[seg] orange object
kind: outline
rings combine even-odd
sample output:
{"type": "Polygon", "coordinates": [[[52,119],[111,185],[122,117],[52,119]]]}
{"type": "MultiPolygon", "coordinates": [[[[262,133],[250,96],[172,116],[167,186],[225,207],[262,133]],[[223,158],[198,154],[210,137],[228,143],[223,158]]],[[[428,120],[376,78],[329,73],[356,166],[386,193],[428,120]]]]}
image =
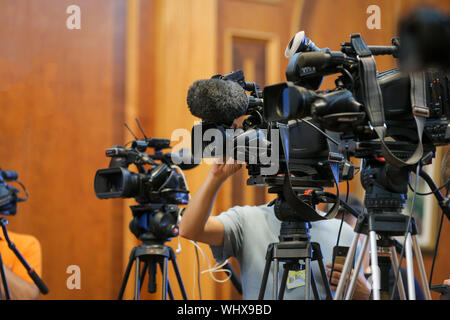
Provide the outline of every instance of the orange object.
{"type": "MultiPolygon", "coordinates": [[[[41,247],[39,242],[34,236],[15,233],[9,231],[8,235],[11,240],[30,266],[41,277],[42,265],[42,260],[41,247]]],[[[25,268],[13,252],[8,246],[8,244],[4,237],[3,233],[0,230],[0,251],[4,266],[10,268],[13,273],[28,282],[34,283],[25,268]]]]}

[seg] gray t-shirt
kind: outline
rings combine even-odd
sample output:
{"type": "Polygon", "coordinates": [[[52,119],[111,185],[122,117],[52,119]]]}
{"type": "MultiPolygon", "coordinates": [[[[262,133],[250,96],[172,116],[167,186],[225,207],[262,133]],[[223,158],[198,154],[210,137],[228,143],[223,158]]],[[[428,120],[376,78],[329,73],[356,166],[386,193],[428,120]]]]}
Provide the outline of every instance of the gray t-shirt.
{"type": "MultiPolygon", "coordinates": [[[[224,246],[210,246],[214,257],[219,264],[232,256],[237,258],[240,267],[243,295],[243,299],[248,300],[258,299],[265,263],[265,257],[269,244],[279,242],[278,236],[280,231],[281,223],[276,217],[272,206],[264,205],[260,206],[252,206],[234,207],[216,217],[224,224],[224,246]]],[[[322,252],[324,265],[332,262],[332,250],[336,243],[340,224],[340,220],[332,219],[312,222],[310,232],[312,242],[319,242],[322,252]]],[[[290,285],[286,288],[284,299],[304,300],[304,273],[296,274],[290,273],[290,285]]],[[[354,236],[354,232],[345,222],[342,228],[339,246],[350,246],[354,236]]],[[[325,290],[321,277],[318,262],[314,260],[312,267],[321,299],[325,299],[325,290]]],[[[264,299],[272,299],[273,289],[273,269],[274,263],[272,262],[265,293],[264,299]]],[[[279,263],[279,285],[282,277],[283,263],[279,263]]]]}

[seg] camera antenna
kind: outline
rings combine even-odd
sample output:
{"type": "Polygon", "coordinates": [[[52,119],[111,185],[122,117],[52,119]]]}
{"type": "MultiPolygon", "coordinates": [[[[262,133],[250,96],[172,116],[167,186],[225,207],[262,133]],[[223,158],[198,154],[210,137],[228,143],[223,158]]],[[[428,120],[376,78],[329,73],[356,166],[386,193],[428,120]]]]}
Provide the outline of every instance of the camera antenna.
{"type": "Polygon", "coordinates": [[[149,139],[146,137],[148,136],[146,136],[144,131],[140,123],[137,118],[135,120],[140,130],[143,135],[145,140],[149,139]]]}
{"type": "Polygon", "coordinates": [[[138,138],[133,132],[127,124],[128,123],[124,122],[124,125],[135,139],[138,140],[138,138]]]}

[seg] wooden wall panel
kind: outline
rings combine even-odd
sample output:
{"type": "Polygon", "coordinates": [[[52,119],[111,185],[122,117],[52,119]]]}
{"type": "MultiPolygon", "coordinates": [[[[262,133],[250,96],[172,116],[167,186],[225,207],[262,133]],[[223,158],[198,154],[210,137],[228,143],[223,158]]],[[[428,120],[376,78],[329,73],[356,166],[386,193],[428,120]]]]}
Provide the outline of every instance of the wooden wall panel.
{"type": "Polygon", "coordinates": [[[41,241],[43,256],[43,278],[50,289],[50,294],[41,298],[60,299],[109,299],[115,297],[120,284],[122,252],[121,211],[117,209],[121,202],[115,201],[100,201],[94,195],[93,180],[96,169],[107,167],[108,161],[104,155],[104,149],[122,140],[122,133],[124,86],[124,34],[125,12],[124,1],[95,1],[81,0],[77,2],[81,9],[81,30],[70,30],[66,28],[67,8],[74,1],[1,1],[0,6],[0,108],[2,115],[0,119],[1,141],[0,146],[1,168],[18,170],[20,179],[26,186],[30,196],[28,202],[20,203],[17,216],[10,218],[10,230],[32,234],[41,241]],[[69,290],[66,286],[66,267],[77,264],[81,270],[81,290],[69,290]]]}

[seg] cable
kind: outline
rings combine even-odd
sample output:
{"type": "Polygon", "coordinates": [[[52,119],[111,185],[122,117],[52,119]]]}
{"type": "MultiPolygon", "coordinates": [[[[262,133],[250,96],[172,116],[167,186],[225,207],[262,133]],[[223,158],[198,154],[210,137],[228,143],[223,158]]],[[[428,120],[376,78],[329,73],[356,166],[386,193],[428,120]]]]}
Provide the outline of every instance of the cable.
{"type": "MultiPolygon", "coordinates": [[[[199,290],[199,299],[202,300],[201,285],[200,277],[200,273],[201,272],[197,272],[198,292],[199,290]]],[[[199,271],[200,267],[200,263],[199,258],[198,249],[199,248],[195,247],[195,251],[197,264],[198,268],[196,269],[199,271]]]]}
{"type": "Polygon", "coordinates": [[[332,138],[322,130],[318,127],[312,123],[305,119],[300,120],[308,124],[325,136],[326,138],[332,142],[337,145],[340,143],[332,138]]]}
{"type": "Polygon", "coordinates": [[[22,201],[27,201],[29,197],[29,195],[25,187],[20,181],[15,180],[10,182],[14,182],[18,184],[22,187],[23,192],[25,193],[26,197],[24,198],[17,197],[18,201],[24,202],[22,201]]]}
{"type": "MultiPolygon", "coordinates": [[[[408,236],[414,208],[416,193],[414,191],[413,195],[410,213],[409,214],[408,221],[406,229],[404,236],[404,240],[402,250],[400,256],[398,267],[396,271],[395,276],[394,285],[391,290],[390,299],[392,301],[394,296],[396,285],[398,282],[398,278],[400,271],[403,257],[405,253],[405,249],[407,237],[408,236]]],[[[420,161],[417,165],[416,177],[415,186],[414,190],[417,190],[418,186],[419,176],[419,174],[421,167],[420,161]]],[[[411,294],[408,291],[409,295],[411,294]]]]}
{"type": "Polygon", "coordinates": [[[226,269],[222,269],[222,267],[228,263],[228,260],[226,260],[221,264],[216,263],[213,267],[211,267],[210,260],[206,258],[206,256],[204,252],[198,244],[194,241],[189,241],[196,247],[197,247],[201,254],[203,258],[203,261],[207,263],[208,265],[208,269],[201,271],[201,274],[208,272],[213,280],[219,283],[222,283],[228,281],[231,277],[231,271],[230,271],[226,269]],[[214,275],[215,272],[224,272],[228,274],[227,278],[223,280],[217,279],[214,275]]]}
{"type": "MultiPolygon", "coordinates": [[[[434,190],[430,192],[426,193],[422,193],[416,192],[417,195],[423,196],[427,196],[432,194],[446,187],[448,188],[450,185],[450,178],[446,183],[434,190]]],[[[412,188],[412,187],[408,181],[408,185],[411,191],[414,192],[416,191],[412,188]]]]}
{"type": "MultiPolygon", "coordinates": [[[[444,211],[442,211],[442,214],[439,227],[435,245],[434,253],[432,263],[430,274],[429,282],[429,286],[431,289],[432,279],[433,274],[436,258],[437,258],[438,248],[439,245],[441,232],[443,224],[444,216],[444,211]]],[[[447,188],[446,197],[447,197],[449,192],[449,188],[447,188]]]]}

